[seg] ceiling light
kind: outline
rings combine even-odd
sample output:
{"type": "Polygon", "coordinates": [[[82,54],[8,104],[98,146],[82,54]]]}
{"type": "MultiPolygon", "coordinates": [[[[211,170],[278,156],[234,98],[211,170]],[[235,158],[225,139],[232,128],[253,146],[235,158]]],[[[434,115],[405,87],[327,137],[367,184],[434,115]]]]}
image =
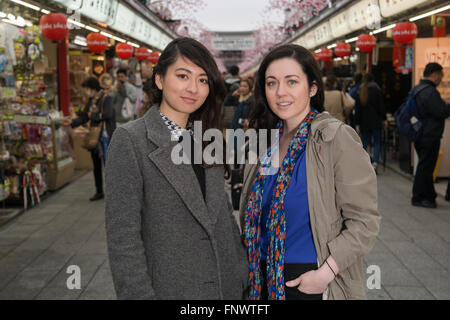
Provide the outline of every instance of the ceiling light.
{"type": "Polygon", "coordinates": [[[318,49],[313,52],[318,53],[321,51],[321,50],[322,49],[318,49]]]}
{"type": "Polygon", "coordinates": [[[77,39],[76,39],[72,42],[74,43],[81,46],[87,46],[87,43],[79,40],[77,39]]]}
{"type": "Polygon", "coordinates": [[[336,47],[338,45],[336,43],[328,46],[326,47],[329,49],[331,49],[336,47]]]}
{"type": "Polygon", "coordinates": [[[25,24],[21,24],[15,21],[7,19],[2,19],[2,21],[7,23],[11,24],[21,27],[25,26],[23,25],[25,24]]]}
{"type": "Polygon", "coordinates": [[[134,47],[139,48],[139,45],[135,43],[128,41],[127,43],[133,46],[134,47]]]}
{"type": "Polygon", "coordinates": [[[85,27],[85,24],[79,22],[69,18],[68,17],[67,21],[72,24],[80,27],[85,27]]]}
{"type": "Polygon", "coordinates": [[[86,24],[84,28],[90,31],[98,33],[96,32],[99,32],[99,30],[95,28],[91,27],[87,25],[86,24]]]}
{"type": "Polygon", "coordinates": [[[50,11],[45,9],[41,9],[41,12],[45,14],[49,14],[50,12],[50,11]]]}
{"type": "Polygon", "coordinates": [[[386,31],[395,27],[396,25],[397,24],[393,24],[389,25],[385,27],[375,30],[369,34],[376,34],[381,32],[386,31]]]}
{"type": "Polygon", "coordinates": [[[434,10],[431,11],[427,13],[419,15],[415,17],[409,19],[409,21],[413,22],[414,21],[430,16],[434,14],[436,14],[443,11],[450,9],[450,5],[448,5],[441,8],[434,10]]]}
{"type": "Polygon", "coordinates": [[[349,43],[354,42],[358,40],[358,37],[353,37],[355,38],[351,38],[347,40],[344,41],[347,43],[349,43]]]}
{"type": "Polygon", "coordinates": [[[32,9],[38,11],[40,11],[41,8],[39,7],[28,3],[20,0],[11,0],[11,1],[24,6],[32,9]]]}

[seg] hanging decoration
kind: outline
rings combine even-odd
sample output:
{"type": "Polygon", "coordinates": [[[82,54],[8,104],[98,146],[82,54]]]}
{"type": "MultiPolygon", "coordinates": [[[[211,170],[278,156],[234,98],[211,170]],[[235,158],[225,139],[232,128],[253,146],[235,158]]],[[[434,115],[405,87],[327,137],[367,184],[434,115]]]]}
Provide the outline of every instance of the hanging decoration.
{"type": "Polygon", "coordinates": [[[345,57],[350,55],[351,53],[351,48],[350,44],[343,42],[339,42],[338,44],[337,42],[335,49],[334,47],[334,52],[336,56],[341,57],[345,57]]]}
{"type": "Polygon", "coordinates": [[[52,41],[59,41],[64,39],[67,35],[69,31],[68,23],[67,18],[64,14],[58,13],[51,13],[42,16],[40,20],[40,26],[42,34],[47,38],[52,41]]]}
{"type": "Polygon", "coordinates": [[[395,41],[402,44],[406,44],[411,42],[417,37],[418,31],[417,26],[415,23],[409,22],[399,22],[401,23],[397,23],[392,32],[392,36],[394,40],[395,41]]]}
{"type": "Polygon", "coordinates": [[[150,55],[150,53],[148,49],[144,47],[141,47],[135,50],[135,57],[140,61],[142,61],[148,59],[150,55]]]}
{"type": "Polygon", "coordinates": [[[361,51],[366,52],[371,52],[374,48],[376,44],[376,39],[373,35],[365,34],[361,34],[358,38],[356,45],[361,51]]]}
{"type": "Polygon", "coordinates": [[[133,47],[130,45],[126,43],[120,43],[116,45],[116,54],[122,59],[126,59],[124,60],[131,58],[133,54],[133,47]]]}
{"type": "Polygon", "coordinates": [[[433,37],[446,37],[446,17],[444,16],[439,16],[433,15],[431,19],[431,24],[433,27],[433,37]]]}
{"type": "Polygon", "coordinates": [[[89,33],[86,38],[87,45],[89,49],[91,52],[99,54],[104,52],[107,48],[109,43],[107,37],[99,33],[89,33]]]}
{"type": "Polygon", "coordinates": [[[318,61],[319,63],[319,54],[315,52],[312,52],[313,55],[317,63],[318,61]]]}
{"type": "Polygon", "coordinates": [[[333,54],[331,50],[327,48],[322,48],[319,53],[319,59],[326,62],[331,60],[333,56],[333,54]]]}
{"type": "Polygon", "coordinates": [[[156,64],[159,60],[159,53],[155,51],[150,53],[149,54],[149,55],[147,59],[153,64],[156,64]]]}

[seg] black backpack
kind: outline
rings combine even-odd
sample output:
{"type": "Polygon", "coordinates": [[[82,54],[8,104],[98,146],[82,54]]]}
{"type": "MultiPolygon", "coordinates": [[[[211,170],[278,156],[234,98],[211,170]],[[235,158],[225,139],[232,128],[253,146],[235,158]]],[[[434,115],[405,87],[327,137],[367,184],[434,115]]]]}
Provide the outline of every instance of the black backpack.
{"type": "Polygon", "coordinates": [[[421,87],[415,87],[410,91],[406,100],[397,110],[394,114],[394,116],[399,133],[406,137],[409,141],[415,141],[419,139],[422,135],[425,124],[425,120],[420,118],[417,104],[415,98],[419,92],[428,87],[428,85],[421,87]]]}

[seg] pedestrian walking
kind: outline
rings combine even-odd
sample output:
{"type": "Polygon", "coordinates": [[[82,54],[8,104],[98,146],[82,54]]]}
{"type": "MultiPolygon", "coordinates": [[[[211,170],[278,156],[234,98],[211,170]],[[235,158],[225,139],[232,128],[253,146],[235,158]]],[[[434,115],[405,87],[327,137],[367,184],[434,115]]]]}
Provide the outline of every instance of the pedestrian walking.
{"type": "Polygon", "coordinates": [[[382,127],[387,128],[386,113],[382,93],[378,86],[374,81],[373,74],[368,73],[363,76],[363,81],[360,87],[359,93],[357,94],[355,107],[356,115],[356,122],[359,127],[361,134],[363,146],[366,151],[373,138],[373,151],[371,157],[373,167],[376,173],[378,165],[381,147],[381,141],[382,127]]]}
{"type": "Polygon", "coordinates": [[[419,159],[415,174],[412,193],[413,193],[411,201],[413,206],[417,206],[429,208],[436,208],[436,194],[433,183],[433,174],[438,156],[440,147],[440,143],[445,125],[445,120],[450,114],[450,108],[442,99],[439,92],[436,88],[441,82],[444,74],[442,65],[436,63],[428,63],[425,68],[423,74],[423,78],[417,86],[411,89],[418,92],[415,96],[415,101],[418,108],[418,114],[424,126],[422,136],[413,143],[419,159]]]}
{"type": "Polygon", "coordinates": [[[103,188],[102,163],[102,158],[106,157],[106,152],[111,138],[116,127],[115,113],[111,97],[101,89],[99,81],[94,77],[90,77],[83,82],[82,85],[89,99],[84,109],[79,112],[77,118],[73,119],[65,119],[61,120],[61,124],[65,126],[70,126],[73,128],[83,125],[89,122],[91,127],[95,127],[102,126],[98,138],[98,144],[90,150],[92,160],[94,169],[93,171],[94,175],[96,190],[96,194],[90,198],[90,201],[96,201],[104,198],[103,188]]]}
{"type": "MultiPolygon", "coordinates": [[[[209,129],[221,129],[219,125],[223,98],[225,91],[219,71],[213,57],[203,45],[191,38],[179,38],[172,41],[161,54],[152,78],[152,92],[155,103],[143,117],[119,127],[113,137],[106,169],[106,222],[107,240],[111,270],[118,299],[241,299],[247,286],[248,262],[237,224],[232,214],[232,209],[225,191],[225,166],[194,163],[195,151],[191,155],[191,164],[177,164],[171,159],[174,147],[179,146],[180,134],[193,136],[192,121],[201,121],[203,132],[209,129]]],[[[201,152],[209,145],[203,144],[201,152]]]]}
{"type": "Polygon", "coordinates": [[[332,116],[341,121],[345,123],[347,118],[351,112],[355,104],[355,100],[346,92],[338,89],[338,83],[336,75],[328,75],[325,83],[324,100],[324,105],[325,111],[329,112],[332,116]]]}
{"type": "Polygon", "coordinates": [[[380,215],[377,209],[377,192],[376,177],[367,154],[361,146],[360,139],[355,131],[323,110],[324,93],[319,67],[310,51],[297,45],[283,45],[272,50],[263,60],[257,73],[255,88],[255,109],[250,118],[250,127],[257,129],[277,129],[279,134],[279,148],[271,146],[262,161],[269,160],[269,166],[246,163],[240,213],[250,262],[250,299],[318,300],[323,299],[365,299],[363,257],[371,250],[379,230],[380,215]]]}

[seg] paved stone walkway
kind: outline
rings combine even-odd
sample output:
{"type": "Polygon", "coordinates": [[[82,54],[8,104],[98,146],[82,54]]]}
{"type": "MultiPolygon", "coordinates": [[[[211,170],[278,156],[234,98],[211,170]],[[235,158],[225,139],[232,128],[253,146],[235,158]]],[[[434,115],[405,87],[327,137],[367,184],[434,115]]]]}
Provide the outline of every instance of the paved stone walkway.
{"type": "MultiPolygon", "coordinates": [[[[104,218],[104,201],[92,202],[87,201],[94,192],[93,174],[89,173],[61,190],[37,207],[26,212],[0,229],[0,299],[116,299],[108,263],[105,239],[104,218]],[[81,289],[68,290],[66,282],[70,275],[66,272],[69,265],[78,265],[81,271],[81,289]]],[[[439,197],[437,201],[439,208],[435,210],[412,207],[410,201],[411,181],[389,170],[379,175],[379,207],[383,215],[381,231],[373,250],[365,259],[365,268],[373,265],[378,266],[381,273],[381,289],[367,290],[368,299],[450,299],[450,203],[439,197]]]]}

